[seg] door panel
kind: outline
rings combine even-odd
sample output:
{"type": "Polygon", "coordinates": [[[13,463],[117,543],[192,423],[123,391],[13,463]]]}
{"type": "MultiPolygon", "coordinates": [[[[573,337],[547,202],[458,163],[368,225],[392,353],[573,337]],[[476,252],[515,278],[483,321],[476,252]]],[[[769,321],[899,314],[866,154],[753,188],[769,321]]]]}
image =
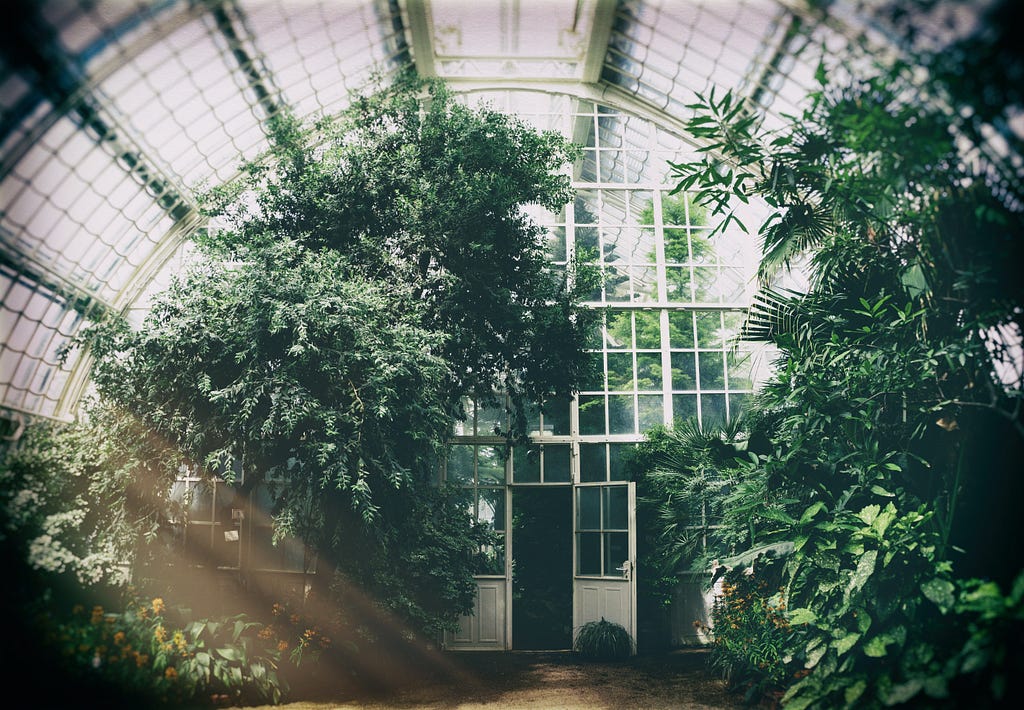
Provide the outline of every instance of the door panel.
{"type": "Polygon", "coordinates": [[[585,623],[603,619],[622,625],[636,641],[636,587],[635,564],[636,555],[635,482],[634,483],[577,484],[574,491],[574,553],[573,622],[574,636],[585,623]]]}
{"type": "Polygon", "coordinates": [[[446,646],[453,649],[472,650],[503,650],[507,649],[506,638],[506,581],[502,579],[477,579],[477,593],[472,614],[460,617],[459,621],[460,627],[458,631],[447,635],[446,646]]]}

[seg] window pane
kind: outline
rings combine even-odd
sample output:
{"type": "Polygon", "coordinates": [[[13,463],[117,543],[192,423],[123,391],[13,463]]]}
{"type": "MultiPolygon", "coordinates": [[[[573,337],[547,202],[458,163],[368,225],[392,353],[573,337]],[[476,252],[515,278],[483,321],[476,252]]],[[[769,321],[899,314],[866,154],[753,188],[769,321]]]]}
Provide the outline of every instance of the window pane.
{"type": "Polygon", "coordinates": [[[627,480],[627,476],[624,464],[623,457],[624,452],[628,449],[634,448],[634,444],[608,444],[609,467],[610,473],[609,480],[616,481],[627,480]]]}
{"type": "Polygon", "coordinates": [[[729,394],[729,409],[731,417],[735,418],[745,410],[749,394],[729,394]]]}
{"type": "Polygon", "coordinates": [[[506,413],[504,406],[500,404],[496,405],[491,404],[478,407],[477,412],[477,435],[482,436],[493,436],[499,433],[507,430],[506,413]]]}
{"type": "Polygon", "coordinates": [[[607,377],[608,389],[611,391],[633,391],[633,369],[632,354],[628,352],[611,352],[607,354],[607,377]]]}
{"type": "Polygon", "coordinates": [[[478,481],[480,485],[487,485],[505,482],[505,456],[504,447],[486,446],[479,446],[477,452],[477,463],[478,481]]]}
{"type": "Polygon", "coordinates": [[[519,446],[514,449],[513,456],[513,480],[518,483],[527,482],[538,482],[541,480],[540,475],[540,448],[535,446],[519,446]]]}
{"type": "Polygon", "coordinates": [[[725,419],[725,394],[706,394],[701,396],[701,420],[702,426],[706,429],[710,427],[721,425],[725,419]]]}
{"type": "Polygon", "coordinates": [[[609,395],[609,432],[613,434],[628,434],[635,433],[634,416],[634,408],[632,395],[609,395]]]}
{"type": "Polygon", "coordinates": [[[660,353],[637,353],[637,390],[662,390],[662,362],[660,353]]]}
{"type": "Polygon", "coordinates": [[[701,389],[721,389],[725,387],[724,378],[723,354],[720,352],[701,352],[699,355],[701,389]]]}
{"type": "Polygon", "coordinates": [[[670,344],[672,348],[690,348],[694,347],[693,323],[693,314],[688,311],[669,311],[669,320],[670,344]]]}
{"type": "Polygon", "coordinates": [[[505,573],[505,539],[503,537],[493,545],[486,546],[482,546],[480,550],[480,556],[477,563],[477,574],[492,575],[499,575],[505,573]]]}
{"type": "Polygon", "coordinates": [[[555,435],[568,435],[570,432],[570,398],[564,398],[564,399],[552,400],[545,403],[542,410],[543,424],[545,433],[555,435]]]}
{"type": "Polygon", "coordinates": [[[696,386],[696,379],[695,356],[693,352],[671,352],[672,378],[672,389],[679,390],[694,389],[696,386]]]}
{"type": "Polygon", "coordinates": [[[605,422],[604,399],[603,395],[580,395],[579,400],[579,421],[580,435],[605,434],[605,422]]]}
{"type": "Polygon", "coordinates": [[[638,395],[638,409],[640,431],[643,432],[663,423],[663,397],[660,395],[638,395]]]}
{"type": "Polygon", "coordinates": [[[628,489],[622,485],[602,488],[604,512],[603,529],[624,530],[628,528],[628,489]]]}
{"type": "Polygon", "coordinates": [[[478,520],[490,523],[495,530],[501,531],[505,530],[505,488],[484,488],[479,490],[478,515],[478,520]]]}
{"type": "Polygon", "coordinates": [[[623,573],[616,568],[621,566],[629,559],[628,554],[628,533],[604,533],[605,547],[604,564],[604,576],[621,576],[623,573]]]}
{"type": "Polygon", "coordinates": [[[470,445],[453,445],[448,457],[447,468],[447,481],[464,485],[470,485],[474,482],[473,471],[473,453],[474,447],[470,445]]]}
{"type": "Polygon", "coordinates": [[[577,573],[583,575],[601,575],[601,533],[577,533],[577,550],[578,556],[577,573]]]}
{"type": "Polygon", "coordinates": [[[716,312],[699,312],[694,314],[696,323],[697,334],[699,347],[704,348],[714,348],[722,346],[722,332],[721,315],[716,312]]]}
{"type": "Polygon", "coordinates": [[[690,267],[666,267],[666,274],[667,297],[669,301],[688,303],[692,301],[691,286],[690,267]]]}
{"type": "Polygon", "coordinates": [[[636,348],[651,348],[656,349],[661,347],[660,342],[660,313],[656,311],[639,311],[634,313],[636,330],[636,348]]]}
{"type": "Polygon", "coordinates": [[[606,480],[606,455],[605,444],[580,444],[580,480],[584,482],[589,482],[602,481],[606,480]]]}
{"type": "Polygon", "coordinates": [[[748,351],[735,351],[729,353],[727,358],[729,382],[730,389],[748,389],[752,387],[751,371],[752,369],[752,354],[748,351]]]}
{"type": "Polygon", "coordinates": [[[576,525],[576,530],[601,530],[601,488],[594,487],[592,488],[576,488],[578,507],[576,512],[578,519],[576,525]]]}
{"type": "Polygon", "coordinates": [[[692,394],[674,394],[672,398],[673,406],[673,418],[676,420],[685,420],[697,417],[697,410],[696,395],[692,394]]]}
{"type": "Polygon", "coordinates": [[[632,323],[630,311],[621,311],[608,314],[607,326],[604,340],[606,349],[630,349],[632,346],[632,323]]]}
{"type": "Polygon", "coordinates": [[[570,482],[570,446],[556,446],[548,445],[543,448],[544,482],[570,482]]]}

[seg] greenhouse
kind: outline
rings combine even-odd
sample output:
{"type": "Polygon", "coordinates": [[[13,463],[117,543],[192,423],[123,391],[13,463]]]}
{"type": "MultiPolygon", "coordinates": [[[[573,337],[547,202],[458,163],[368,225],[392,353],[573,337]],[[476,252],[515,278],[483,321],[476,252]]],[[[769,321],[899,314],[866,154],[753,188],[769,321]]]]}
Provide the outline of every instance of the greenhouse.
{"type": "MultiPolygon", "coordinates": [[[[1019,544],[1024,434],[1024,58],[1012,30],[1024,21],[1015,0],[11,0],[0,43],[0,526],[12,691],[45,692],[40,706],[196,707],[273,705],[319,697],[357,707],[366,688],[389,689],[407,669],[475,666],[481,688],[535,657],[620,676],[644,667],[666,695],[602,701],[604,707],[1018,707],[1024,696],[1024,554],[1019,544]],[[698,699],[668,666],[635,665],[686,657],[722,694],[698,699]]],[[[500,706],[586,707],[596,701],[561,696],[500,706]]]]}

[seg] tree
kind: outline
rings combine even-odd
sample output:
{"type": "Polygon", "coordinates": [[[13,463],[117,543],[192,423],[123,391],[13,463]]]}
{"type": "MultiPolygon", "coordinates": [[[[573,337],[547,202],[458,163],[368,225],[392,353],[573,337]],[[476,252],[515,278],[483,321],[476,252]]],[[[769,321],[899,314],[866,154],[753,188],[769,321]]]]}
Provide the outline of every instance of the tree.
{"type": "Polygon", "coordinates": [[[162,294],[137,330],[115,321],[96,327],[85,338],[96,358],[94,378],[101,396],[131,413],[209,472],[232,470],[231,461],[239,461],[245,490],[269,478],[286,481],[276,523],[312,543],[320,555],[320,581],[327,587],[335,573],[345,576],[425,634],[450,626],[472,603],[474,554],[489,538],[453,496],[430,493],[441,449],[463,397],[508,390],[518,404],[571,393],[589,366],[582,342],[595,317],[576,306],[576,294],[593,286],[590,272],[571,268],[558,277],[546,270],[539,228],[526,218],[521,206],[536,202],[553,209],[572,198],[567,175],[557,172],[574,154],[567,142],[490,110],[464,108],[441,84],[404,77],[393,86],[356,98],[344,113],[306,128],[288,115],[274,119],[269,153],[243,167],[238,182],[209,191],[205,204],[212,221],[194,264],[162,294]]]}

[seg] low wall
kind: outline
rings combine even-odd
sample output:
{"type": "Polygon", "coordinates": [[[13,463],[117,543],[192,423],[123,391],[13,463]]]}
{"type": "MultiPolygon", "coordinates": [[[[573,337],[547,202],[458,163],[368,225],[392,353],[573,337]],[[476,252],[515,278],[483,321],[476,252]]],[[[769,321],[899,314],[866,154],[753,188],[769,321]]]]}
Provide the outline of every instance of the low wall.
{"type": "Polygon", "coordinates": [[[670,614],[670,643],[674,647],[707,645],[713,640],[707,630],[711,625],[711,611],[716,591],[710,587],[711,574],[696,572],[684,575],[674,589],[670,614]]]}

